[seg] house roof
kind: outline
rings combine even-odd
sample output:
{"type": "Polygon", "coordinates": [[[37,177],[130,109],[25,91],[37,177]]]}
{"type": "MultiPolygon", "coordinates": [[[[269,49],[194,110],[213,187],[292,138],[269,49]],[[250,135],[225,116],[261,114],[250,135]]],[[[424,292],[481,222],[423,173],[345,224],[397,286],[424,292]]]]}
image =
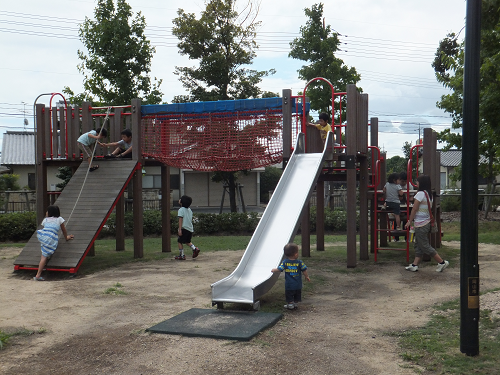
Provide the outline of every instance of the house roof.
{"type": "MultiPolygon", "coordinates": [[[[440,165],[444,167],[455,167],[461,164],[462,160],[462,150],[450,150],[446,151],[440,151],[440,165]]],[[[487,159],[483,156],[479,156],[479,163],[486,163],[487,159]]]]}
{"type": "Polygon", "coordinates": [[[35,165],[35,149],[34,145],[35,139],[35,133],[33,132],[7,131],[3,136],[1,159],[0,164],[5,165],[35,165]]]}

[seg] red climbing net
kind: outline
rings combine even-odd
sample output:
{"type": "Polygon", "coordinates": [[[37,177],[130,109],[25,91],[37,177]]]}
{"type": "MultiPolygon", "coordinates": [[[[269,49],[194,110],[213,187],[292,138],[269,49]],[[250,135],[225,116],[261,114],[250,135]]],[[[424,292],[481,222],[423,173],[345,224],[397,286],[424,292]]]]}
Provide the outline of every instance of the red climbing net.
{"type": "Polygon", "coordinates": [[[201,171],[235,171],[255,168],[280,163],[283,155],[282,134],[283,121],[281,109],[264,109],[260,110],[213,113],[182,114],[176,113],[147,115],[142,117],[143,141],[143,156],[156,159],[167,165],[184,169],[191,169],[201,171]]]}

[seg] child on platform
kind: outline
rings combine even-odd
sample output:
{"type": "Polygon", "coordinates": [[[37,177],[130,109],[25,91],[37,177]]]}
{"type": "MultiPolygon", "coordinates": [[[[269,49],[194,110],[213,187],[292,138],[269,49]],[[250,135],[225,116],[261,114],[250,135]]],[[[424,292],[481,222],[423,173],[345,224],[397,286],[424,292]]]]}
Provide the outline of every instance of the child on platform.
{"type": "Polygon", "coordinates": [[[177,260],[186,260],[183,248],[183,244],[190,246],[193,251],[192,258],[195,258],[199,255],[200,251],[191,241],[194,230],[192,222],[192,218],[193,214],[191,209],[189,208],[192,202],[192,198],[185,195],[180,198],[179,203],[181,207],[178,211],[179,224],[178,225],[178,238],[179,256],[174,257],[177,260]]]}
{"type": "Polygon", "coordinates": [[[103,157],[108,159],[117,158],[132,158],[132,133],[130,129],[124,129],[121,133],[121,140],[117,142],[107,143],[100,144],[105,147],[117,147],[113,152],[103,157]]]}
{"type": "Polygon", "coordinates": [[[99,165],[91,166],[92,160],[92,155],[93,153],[90,147],[95,144],[96,140],[103,139],[107,136],[107,130],[103,128],[99,128],[83,134],[77,139],[78,146],[84,155],[87,159],[89,164],[89,169],[91,172],[99,168],[99,165]]]}
{"type": "Polygon", "coordinates": [[[284,254],[286,258],[282,262],[278,267],[271,270],[273,273],[285,271],[285,296],[287,304],[284,305],[284,308],[292,310],[298,307],[297,303],[301,302],[302,277],[302,273],[304,274],[306,281],[311,282],[307,272],[307,267],[302,260],[298,259],[299,251],[298,246],[294,243],[288,243],[284,248],[284,254]]]}
{"type": "Polygon", "coordinates": [[[327,122],[329,121],[329,117],[327,113],[322,113],[319,115],[319,119],[317,123],[307,123],[307,125],[316,127],[320,132],[321,140],[322,138],[323,144],[324,144],[326,140],[328,132],[332,130],[331,125],[327,122]]]}
{"type": "Polygon", "coordinates": [[[47,262],[55,251],[58,245],[58,241],[59,229],[61,229],[66,240],[67,241],[73,239],[74,235],[68,235],[64,223],[65,220],[60,216],[60,211],[58,206],[52,205],[47,208],[46,216],[42,222],[43,229],[37,230],[37,237],[41,244],[41,250],[42,254],[37,273],[33,280],[38,281],[45,281],[41,276],[42,272],[47,262]]]}
{"type": "Polygon", "coordinates": [[[393,173],[388,176],[388,181],[384,187],[383,190],[385,196],[386,206],[388,209],[393,211],[395,217],[396,225],[396,230],[400,230],[401,219],[400,218],[400,197],[403,196],[403,191],[401,187],[399,178],[399,174],[393,173]]]}

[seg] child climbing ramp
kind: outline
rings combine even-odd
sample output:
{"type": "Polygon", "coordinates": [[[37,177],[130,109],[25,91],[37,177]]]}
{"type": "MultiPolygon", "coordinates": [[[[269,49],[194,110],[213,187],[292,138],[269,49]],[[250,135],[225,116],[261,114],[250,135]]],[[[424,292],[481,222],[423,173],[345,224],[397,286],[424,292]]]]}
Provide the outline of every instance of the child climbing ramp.
{"type": "Polygon", "coordinates": [[[62,230],[65,240],[68,241],[74,238],[73,234],[68,235],[64,224],[65,220],[60,215],[60,211],[58,206],[52,205],[47,208],[46,216],[41,224],[43,228],[37,231],[37,237],[41,245],[41,251],[42,253],[37,274],[33,279],[36,281],[44,281],[44,278],[40,276],[47,262],[57,249],[59,241],[59,230],[62,230]]]}

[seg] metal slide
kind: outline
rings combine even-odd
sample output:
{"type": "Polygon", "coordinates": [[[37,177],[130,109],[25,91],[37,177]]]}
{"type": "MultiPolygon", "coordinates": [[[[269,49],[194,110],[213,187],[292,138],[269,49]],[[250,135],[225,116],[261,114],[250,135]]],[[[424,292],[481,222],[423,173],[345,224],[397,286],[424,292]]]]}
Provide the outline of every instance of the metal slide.
{"type": "Polygon", "coordinates": [[[269,291],[278,279],[280,273],[272,274],[271,269],[279,265],[283,257],[283,246],[292,241],[296,233],[304,205],[309,199],[322,168],[326,153],[332,153],[333,139],[333,133],[329,131],[323,153],[305,153],[305,138],[303,132],[298,135],[296,147],[253,235],[240,262],[234,271],[228,276],[211,285],[212,289],[212,303],[220,306],[224,303],[237,303],[252,304],[257,310],[260,297],[269,291]]]}

